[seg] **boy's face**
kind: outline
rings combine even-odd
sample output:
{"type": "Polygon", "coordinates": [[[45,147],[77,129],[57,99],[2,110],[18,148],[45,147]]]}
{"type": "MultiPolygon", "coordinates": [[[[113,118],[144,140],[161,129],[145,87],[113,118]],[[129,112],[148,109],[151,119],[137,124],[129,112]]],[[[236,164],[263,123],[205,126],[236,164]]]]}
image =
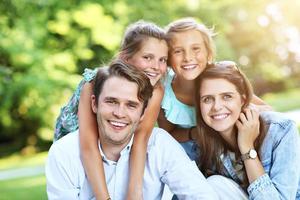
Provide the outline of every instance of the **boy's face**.
{"type": "Polygon", "coordinates": [[[101,143],[104,143],[114,145],[126,145],[129,141],[137,126],[140,120],[142,113],[143,107],[143,103],[138,98],[138,85],[123,78],[119,77],[111,77],[105,81],[102,91],[98,99],[98,106],[95,101],[96,101],[95,97],[92,97],[92,107],[94,112],[97,116],[98,127],[101,133],[99,133],[101,143]]]}

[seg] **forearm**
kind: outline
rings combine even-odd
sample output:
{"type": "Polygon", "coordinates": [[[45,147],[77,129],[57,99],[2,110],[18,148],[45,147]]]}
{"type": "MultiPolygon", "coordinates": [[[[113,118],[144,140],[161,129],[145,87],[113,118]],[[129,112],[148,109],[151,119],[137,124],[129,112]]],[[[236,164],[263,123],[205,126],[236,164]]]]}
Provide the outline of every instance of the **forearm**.
{"type": "Polygon", "coordinates": [[[81,157],[82,162],[88,179],[91,186],[94,194],[97,200],[105,200],[109,198],[109,194],[106,185],[104,170],[102,159],[99,153],[99,150],[95,150],[91,148],[90,150],[86,149],[85,152],[82,152],[81,157]]]}
{"type": "Polygon", "coordinates": [[[244,161],[244,165],[246,170],[246,175],[247,173],[248,180],[250,184],[261,176],[265,174],[265,172],[260,160],[259,159],[257,156],[255,159],[248,159],[244,161]]]}
{"type": "Polygon", "coordinates": [[[108,190],[106,184],[104,171],[102,159],[99,151],[98,144],[98,131],[96,119],[91,107],[91,97],[93,84],[86,84],[83,88],[80,99],[78,111],[79,126],[80,146],[81,157],[83,165],[89,181],[91,185],[96,198],[100,200],[109,198],[108,190]]]}
{"type": "Polygon", "coordinates": [[[133,144],[131,152],[130,163],[130,179],[129,183],[127,199],[142,199],[143,177],[145,165],[146,158],[147,144],[153,128],[157,119],[160,108],[160,104],[163,97],[163,88],[157,88],[153,91],[153,95],[146,109],[144,114],[143,119],[136,130],[133,144]]]}

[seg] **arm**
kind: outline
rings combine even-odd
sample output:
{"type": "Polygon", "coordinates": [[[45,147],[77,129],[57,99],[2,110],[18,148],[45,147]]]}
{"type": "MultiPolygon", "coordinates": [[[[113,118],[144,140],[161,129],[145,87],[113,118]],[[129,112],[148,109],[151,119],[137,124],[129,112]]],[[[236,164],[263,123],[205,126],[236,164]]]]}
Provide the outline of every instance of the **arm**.
{"type": "MultiPolygon", "coordinates": [[[[162,128],[172,135],[178,142],[186,142],[190,140],[189,135],[189,129],[175,127],[177,126],[167,120],[165,116],[165,113],[163,109],[161,109],[158,118],[158,124],[160,128],[162,128]]],[[[192,131],[192,138],[195,138],[196,133],[194,129],[192,131]]]]}
{"type": "Polygon", "coordinates": [[[144,169],[145,167],[146,153],[148,141],[151,134],[152,130],[155,125],[160,108],[160,104],[164,93],[162,85],[157,85],[154,90],[152,97],[149,102],[144,114],[143,119],[139,125],[136,131],[130,157],[130,178],[127,197],[128,200],[137,199],[142,199],[143,179],[144,169]]]}
{"type": "Polygon", "coordinates": [[[261,99],[255,95],[253,95],[253,97],[251,101],[251,105],[260,112],[267,111],[271,111],[274,109],[269,105],[267,104],[261,99]]]}
{"type": "Polygon", "coordinates": [[[108,190],[106,184],[104,170],[101,156],[99,151],[98,144],[98,131],[96,119],[91,107],[91,99],[93,84],[91,83],[86,83],[83,87],[80,98],[79,106],[78,111],[79,130],[80,146],[81,158],[89,181],[91,185],[96,198],[100,200],[105,200],[109,198],[108,190]]]}
{"type": "MultiPolygon", "coordinates": [[[[279,125],[277,121],[276,128],[269,127],[276,133],[275,141],[273,143],[273,137],[266,137],[265,140],[272,140],[269,142],[276,144],[272,150],[271,154],[264,165],[269,169],[267,174],[261,162],[258,157],[254,159],[248,159],[244,161],[246,173],[250,184],[248,188],[249,198],[257,200],[272,199],[294,199],[297,191],[299,179],[300,155],[299,154],[299,138],[296,127],[292,122],[288,123],[284,122],[279,125]]],[[[254,121],[258,120],[258,113],[247,111],[245,111],[245,115],[240,117],[241,122],[237,122],[238,131],[238,140],[239,148],[242,154],[247,152],[251,148],[253,148],[255,139],[259,134],[254,121]]]]}
{"type": "Polygon", "coordinates": [[[195,162],[190,160],[185,152],[176,141],[167,134],[161,134],[156,138],[157,146],[160,148],[155,148],[157,152],[156,153],[157,155],[161,155],[159,158],[160,167],[162,176],[161,179],[170,189],[179,199],[201,199],[205,200],[218,199],[218,198],[212,187],[208,183],[206,179],[200,171],[196,165],[195,162]]]}

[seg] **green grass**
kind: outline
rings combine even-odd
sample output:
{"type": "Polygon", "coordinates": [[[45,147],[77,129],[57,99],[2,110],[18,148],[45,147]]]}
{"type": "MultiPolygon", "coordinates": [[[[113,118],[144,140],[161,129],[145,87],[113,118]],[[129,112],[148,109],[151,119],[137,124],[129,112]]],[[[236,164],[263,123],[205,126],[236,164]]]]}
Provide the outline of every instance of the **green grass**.
{"type": "Polygon", "coordinates": [[[40,200],[47,199],[46,190],[46,179],[44,175],[40,175],[42,176],[37,176],[25,178],[16,179],[4,181],[0,181],[0,199],[3,200],[20,200],[18,199],[27,200],[40,200]]]}
{"type": "Polygon", "coordinates": [[[24,156],[19,153],[16,153],[10,156],[3,158],[0,159],[0,170],[7,169],[17,168],[22,167],[27,167],[32,166],[43,165],[45,162],[48,152],[43,152],[35,154],[32,155],[24,156]]]}
{"type": "Polygon", "coordinates": [[[297,109],[300,109],[300,88],[294,88],[296,89],[291,89],[284,92],[278,93],[272,93],[266,94],[261,98],[274,108],[274,110],[281,112],[284,112],[297,109]]]}

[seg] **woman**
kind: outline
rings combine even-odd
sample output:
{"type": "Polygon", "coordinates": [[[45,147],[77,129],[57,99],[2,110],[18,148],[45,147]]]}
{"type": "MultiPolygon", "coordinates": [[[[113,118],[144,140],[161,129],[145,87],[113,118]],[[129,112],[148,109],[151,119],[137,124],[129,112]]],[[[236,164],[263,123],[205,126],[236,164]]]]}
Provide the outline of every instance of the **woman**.
{"type": "Polygon", "coordinates": [[[198,135],[197,140],[200,150],[199,167],[203,174],[212,179],[212,183],[222,198],[226,198],[226,191],[229,186],[233,186],[238,194],[240,199],[300,199],[300,165],[299,136],[298,131],[294,123],[290,120],[285,118],[280,114],[273,112],[265,112],[260,115],[253,109],[247,108],[252,97],[252,89],[248,80],[243,73],[239,70],[234,62],[228,61],[222,62],[218,62],[206,68],[196,80],[196,104],[198,135]],[[211,175],[221,175],[230,179],[223,178],[220,176],[215,177],[211,175]]]}

